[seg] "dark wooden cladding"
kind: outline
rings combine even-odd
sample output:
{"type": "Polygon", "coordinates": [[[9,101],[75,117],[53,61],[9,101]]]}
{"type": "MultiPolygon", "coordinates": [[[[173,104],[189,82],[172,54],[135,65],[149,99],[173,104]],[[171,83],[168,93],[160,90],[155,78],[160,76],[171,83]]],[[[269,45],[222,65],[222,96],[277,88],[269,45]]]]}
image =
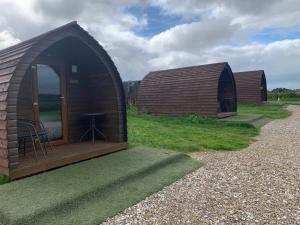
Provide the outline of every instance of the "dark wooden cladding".
{"type": "Polygon", "coordinates": [[[32,77],[31,66],[35,64],[40,60],[59,60],[64,65],[66,98],[67,138],[69,143],[78,143],[82,130],[88,126],[80,120],[80,114],[88,112],[104,112],[105,116],[97,121],[98,125],[106,135],[108,141],[117,142],[127,142],[127,132],[126,109],[125,99],[123,90],[122,81],[116,67],[108,54],[98,42],[75,22],[63,26],[16,45],[0,51],[0,173],[7,175],[13,174],[14,169],[18,169],[19,155],[17,147],[17,135],[18,131],[17,124],[17,119],[34,119],[32,77]],[[70,67],[75,64],[79,69],[78,73],[72,73],[70,67]]]}
{"type": "Polygon", "coordinates": [[[166,70],[151,72],[142,80],[138,91],[137,104],[139,111],[149,113],[160,115],[199,115],[217,117],[219,113],[228,112],[236,112],[236,90],[234,78],[230,67],[228,63],[215,63],[217,64],[212,64],[189,67],[166,70]]]}
{"type": "Polygon", "coordinates": [[[266,78],[265,74],[263,70],[258,70],[256,71],[250,71],[238,72],[234,73],[237,89],[237,96],[238,102],[243,103],[254,103],[259,104],[267,101],[267,85],[266,78]]]}

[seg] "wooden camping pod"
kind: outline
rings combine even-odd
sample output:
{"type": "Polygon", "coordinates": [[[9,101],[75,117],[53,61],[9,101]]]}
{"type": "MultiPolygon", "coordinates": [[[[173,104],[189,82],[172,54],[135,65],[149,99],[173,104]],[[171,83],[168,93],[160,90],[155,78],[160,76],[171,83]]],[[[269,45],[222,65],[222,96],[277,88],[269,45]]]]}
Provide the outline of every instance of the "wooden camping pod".
{"type": "Polygon", "coordinates": [[[65,119],[64,124],[66,128],[64,133],[67,143],[74,143],[79,142],[81,131],[89,124],[82,124],[79,119],[80,114],[92,111],[105,113],[105,117],[99,126],[106,136],[108,142],[127,142],[127,134],[126,107],[122,83],[121,79],[116,67],[108,54],[96,40],[75,22],[72,22],[63,26],[13,46],[0,51],[0,173],[9,176],[19,167],[18,134],[17,119],[34,119],[34,109],[32,87],[32,69],[35,64],[41,62],[59,62],[55,65],[63,65],[64,81],[65,86],[62,87],[65,100],[67,103],[65,109],[65,119]],[[78,71],[71,71],[72,64],[78,66],[78,71]]]}
{"type": "Polygon", "coordinates": [[[238,102],[243,103],[254,103],[259,104],[267,101],[267,85],[266,78],[265,74],[263,70],[258,70],[256,71],[252,71],[238,72],[234,73],[235,81],[236,79],[237,92],[237,96],[238,102]]]}
{"type": "Polygon", "coordinates": [[[231,115],[235,113],[237,109],[236,100],[236,89],[233,74],[228,63],[224,62],[225,63],[219,63],[166,70],[151,72],[145,76],[140,85],[137,102],[138,109],[142,112],[150,113],[160,115],[199,115],[215,117],[221,117],[231,115]]]}

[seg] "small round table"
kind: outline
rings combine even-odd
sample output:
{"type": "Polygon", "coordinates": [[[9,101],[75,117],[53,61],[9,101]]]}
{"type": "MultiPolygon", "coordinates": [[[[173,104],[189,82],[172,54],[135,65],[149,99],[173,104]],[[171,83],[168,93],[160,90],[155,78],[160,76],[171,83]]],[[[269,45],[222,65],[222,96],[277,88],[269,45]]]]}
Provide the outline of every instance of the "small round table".
{"type": "Polygon", "coordinates": [[[81,117],[89,118],[90,124],[90,126],[84,133],[80,138],[80,143],[84,137],[89,133],[91,132],[92,134],[92,139],[93,145],[95,142],[95,132],[96,132],[102,136],[106,139],[105,135],[96,127],[96,117],[104,116],[106,114],[104,113],[85,113],[81,114],[81,117]]]}

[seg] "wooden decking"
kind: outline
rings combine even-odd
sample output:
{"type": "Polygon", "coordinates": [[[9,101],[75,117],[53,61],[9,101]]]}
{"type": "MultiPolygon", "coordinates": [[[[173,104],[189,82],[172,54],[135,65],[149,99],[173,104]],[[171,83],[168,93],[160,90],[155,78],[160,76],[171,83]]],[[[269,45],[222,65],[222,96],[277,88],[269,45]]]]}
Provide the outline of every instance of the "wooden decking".
{"type": "Polygon", "coordinates": [[[93,144],[90,142],[86,142],[80,143],[55,146],[53,150],[48,150],[48,154],[46,158],[40,153],[39,153],[37,161],[33,153],[29,153],[24,156],[20,154],[18,167],[14,169],[11,173],[11,178],[16,179],[51,169],[63,166],[77,162],[95,157],[128,148],[128,143],[117,143],[98,141],[93,144]]]}

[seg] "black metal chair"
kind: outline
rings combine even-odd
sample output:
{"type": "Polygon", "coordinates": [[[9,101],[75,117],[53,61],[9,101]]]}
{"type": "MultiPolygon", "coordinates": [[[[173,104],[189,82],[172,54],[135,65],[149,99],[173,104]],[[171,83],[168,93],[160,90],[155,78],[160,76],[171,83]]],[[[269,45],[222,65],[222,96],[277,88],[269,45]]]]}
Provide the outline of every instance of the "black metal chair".
{"type": "Polygon", "coordinates": [[[43,123],[41,122],[37,123],[31,120],[19,119],[18,122],[18,141],[19,153],[20,151],[22,143],[23,145],[23,150],[24,156],[26,153],[26,143],[28,139],[32,144],[33,148],[33,150],[36,158],[37,160],[37,153],[36,144],[39,144],[41,150],[45,158],[47,154],[47,145],[50,146],[50,147],[52,151],[53,147],[50,142],[47,132],[43,123]]]}

